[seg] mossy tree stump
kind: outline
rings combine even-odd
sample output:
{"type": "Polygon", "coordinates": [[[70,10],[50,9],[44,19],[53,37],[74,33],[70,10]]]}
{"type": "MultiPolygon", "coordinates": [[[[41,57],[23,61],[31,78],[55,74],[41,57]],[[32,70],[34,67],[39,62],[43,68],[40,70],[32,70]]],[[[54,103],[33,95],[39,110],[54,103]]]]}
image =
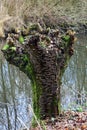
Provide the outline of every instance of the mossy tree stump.
{"type": "Polygon", "coordinates": [[[16,31],[13,35],[13,33],[8,34],[7,41],[6,45],[4,46],[2,50],[4,54],[5,57],[9,63],[14,64],[14,65],[19,67],[20,69],[21,70],[26,73],[29,78],[30,78],[32,83],[33,99],[33,105],[34,111],[38,118],[40,118],[44,119],[47,117],[53,117],[57,116],[60,112],[60,93],[61,79],[65,69],[66,69],[68,62],[70,58],[73,54],[74,35],[74,32],[69,30],[68,32],[64,34],[60,34],[59,31],[60,30],[46,29],[42,29],[39,24],[35,24],[37,25],[33,25],[29,28],[28,29],[27,33],[23,32],[23,29],[20,34],[17,34],[16,31]]]}

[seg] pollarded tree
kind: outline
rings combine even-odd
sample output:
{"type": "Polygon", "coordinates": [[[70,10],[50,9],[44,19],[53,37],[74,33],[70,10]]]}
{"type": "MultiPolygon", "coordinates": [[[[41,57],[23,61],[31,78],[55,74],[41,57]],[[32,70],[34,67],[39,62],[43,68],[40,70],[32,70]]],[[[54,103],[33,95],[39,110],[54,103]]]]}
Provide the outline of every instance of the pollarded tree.
{"type": "Polygon", "coordinates": [[[29,78],[31,79],[33,95],[33,105],[34,111],[38,118],[40,118],[44,119],[47,117],[53,117],[57,116],[60,112],[60,93],[61,79],[64,72],[66,68],[70,58],[73,54],[74,35],[74,32],[70,31],[70,30],[66,32],[68,33],[62,34],[58,31],[60,30],[48,29],[50,28],[45,29],[41,29],[43,28],[38,24],[33,24],[26,30],[22,30],[21,33],[17,34],[14,30],[13,33],[8,34],[6,45],[4,46],[2,50],[4,54],[4,55],[8,62],[16,66],[25,73],[26,73],[29,78]]]}

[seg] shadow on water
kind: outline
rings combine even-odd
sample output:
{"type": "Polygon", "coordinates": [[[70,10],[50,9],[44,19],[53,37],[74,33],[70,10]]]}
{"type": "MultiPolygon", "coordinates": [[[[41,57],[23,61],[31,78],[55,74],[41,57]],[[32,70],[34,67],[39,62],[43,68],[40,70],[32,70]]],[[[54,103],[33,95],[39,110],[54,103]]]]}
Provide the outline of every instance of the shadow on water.
{"type": "Polygon", "coordinates": [[[70,60],[70,61],[66,70],[62,79],[62,84],[61,95],[62,109],[66,109],[65,110],[69,109],[78,110],[87,111],[87,31],[85,34],[81,34],[77,35],[78,40],[77,41],[74,48],[74,54],[70,60]]]}
{"type": "Polygon", "coordinates": [[[4,60],[0,60],[0,130],[20,130],[22,128],[26,128],[27,125],[28,129],[32,118],[31,112],[29,110],[28,105],[31,104],[32,104],[31,95],[32,97],[31,85],[30,81],[26,75],[20,71],[19,70],[17,67],[10,65],[4,60]]]}

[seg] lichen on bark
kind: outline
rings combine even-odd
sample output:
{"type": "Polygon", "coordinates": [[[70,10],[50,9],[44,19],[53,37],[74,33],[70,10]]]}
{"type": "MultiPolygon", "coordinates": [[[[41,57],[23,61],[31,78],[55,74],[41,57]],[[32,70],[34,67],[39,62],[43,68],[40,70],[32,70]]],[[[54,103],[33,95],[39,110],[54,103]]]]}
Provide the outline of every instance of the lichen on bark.
{"type": "Polygon", "coordinates": [[[74,36],[74,32],[70,30],[65,33],[66,34],[61,34],[58,29],[54,30],[55,29],[42,29],[42,27],[38,24],[36,24],[32,26],[31,25],[30,30],[28,27],[28,32],[24,34],[23,30],[22,29],[21,34],[12,34],[7,35],[11,37],[8,38],[7,36],[7,40],[6,44],[2,50],[4,54],[4,55],[8,62],[13,64],[19,67],[19,69],[26,73],[29,78],[30,78],[32,83],[33,99],[33,105],[34,111],[37,117],[40,118],[44,119],[48,117],[53,117],[57,116],[60,112],[60,93],[61,79],[64,72],[66,68],[70,58],[73,54],[73,46],[75,37],[74,36]],[[24,38],[22,45],[19,40],[20,35],[22,36],[22,40],[24,38]],[[32,28],[33,26],[33,30],[32,28]]]}

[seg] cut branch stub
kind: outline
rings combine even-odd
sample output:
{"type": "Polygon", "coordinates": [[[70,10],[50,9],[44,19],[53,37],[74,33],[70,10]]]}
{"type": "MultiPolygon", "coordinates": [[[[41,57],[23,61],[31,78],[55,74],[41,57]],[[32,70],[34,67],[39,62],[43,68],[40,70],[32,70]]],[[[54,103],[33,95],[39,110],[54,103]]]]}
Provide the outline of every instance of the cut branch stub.
{"type": "Polygon", "coordinates": [[[21,45],[19,40],[18,40],[20,36],[23,32],[20,34],[11,34],[7,35],[10,36],[10,40],[7,40],[7,42],[5,46],[4,46],[2,50],[5,56],[5,57],[9,62],[10,63],[15,65],[19,67],[22,71],[26,73],[31,80],[32,81],[33,101],[33,105],[34,111],[38,118],[44,118],[48,117],[57,116],[60,112],[60,92],[61,78],[67,66],[68,62],[70,58],[73,54],[74,35],[73,31],[70,31],[70,30],[64,35],[60,34],[59,31],[59,30],[48,29],[43,30],[39,24],[36,30],[35,25],[33,29],[30,28],[31,31],[29,31],[28,35],[24,35],[24,38],[22,35],[22,39],[23,43],[21,45]]]}

